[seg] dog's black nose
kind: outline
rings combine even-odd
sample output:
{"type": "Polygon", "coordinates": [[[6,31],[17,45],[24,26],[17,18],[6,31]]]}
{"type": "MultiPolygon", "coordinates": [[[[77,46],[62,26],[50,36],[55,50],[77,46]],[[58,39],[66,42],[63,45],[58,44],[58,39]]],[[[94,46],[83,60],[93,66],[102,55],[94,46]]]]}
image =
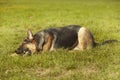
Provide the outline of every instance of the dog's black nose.
{"type": "Polygon", "coordinates": [[[22,52],[23,51],[18,49],[16,50],[15,51],[16,54],[21,54],[22,52]]]}

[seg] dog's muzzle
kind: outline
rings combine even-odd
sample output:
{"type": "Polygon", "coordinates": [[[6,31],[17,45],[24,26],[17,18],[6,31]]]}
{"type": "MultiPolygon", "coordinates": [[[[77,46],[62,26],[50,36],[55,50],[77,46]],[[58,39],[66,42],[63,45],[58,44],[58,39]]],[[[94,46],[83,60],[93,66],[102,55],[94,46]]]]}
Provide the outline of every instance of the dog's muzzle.
{"type": "Polygon", "coordinates": [[[16,50],[15,51],[16,54],[25,55],[31,55],[32,52],[30,52],[32,51],[27,48],[25,49],[19,48],[16,50]]]}

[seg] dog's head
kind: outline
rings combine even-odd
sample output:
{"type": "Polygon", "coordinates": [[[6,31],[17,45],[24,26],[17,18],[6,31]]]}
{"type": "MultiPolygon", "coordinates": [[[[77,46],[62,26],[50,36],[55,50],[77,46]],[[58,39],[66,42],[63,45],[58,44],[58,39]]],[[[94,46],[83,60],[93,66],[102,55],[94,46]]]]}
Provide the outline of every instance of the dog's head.
{"type": "Polygon", "coordinates": [[[19,49],[18,47],[16,51],[15,49],[15,52],[16,54],[29,55],[35,52],[36,52],[36,43],[33,37],[33,35],[31,31],[29,29],[27,33],[27,38],[23,40],[24,41],[20,44],[19,49]]]}

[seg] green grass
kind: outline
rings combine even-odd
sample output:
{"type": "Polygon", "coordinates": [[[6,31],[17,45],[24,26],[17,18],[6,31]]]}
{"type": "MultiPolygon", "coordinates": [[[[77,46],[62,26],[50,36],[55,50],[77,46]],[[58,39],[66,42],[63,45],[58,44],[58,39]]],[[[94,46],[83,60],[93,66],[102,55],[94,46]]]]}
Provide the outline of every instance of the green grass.
{"type": "Polygon", "coordinates": [[[101,42],[108,39],[115,39],[120,40],[120,1],[118,0],[0,0],[0,80],[119,80],[120,78],[120,43],[116,43],[108,44],[103,46],[99,46],[95,48],[89,50],[81,51],[83,52],[78,51],[68,52],[70,51],[60,49],[60,50],[55,51],[51,52],[45,52],[44,54],[34,55],[27,57],[17,56],[19,57],[11,57],[10,55],[14,53],[14,51],[18,46],[21,41],[26,37],[26,32],[28,29],[32,29],[34,33],[40,30],[48,28],[54,26],[52,27],[66,26],[64,25],[76,24],[84,26],[88,28],[93,34],[96,42],[101,42]]]}

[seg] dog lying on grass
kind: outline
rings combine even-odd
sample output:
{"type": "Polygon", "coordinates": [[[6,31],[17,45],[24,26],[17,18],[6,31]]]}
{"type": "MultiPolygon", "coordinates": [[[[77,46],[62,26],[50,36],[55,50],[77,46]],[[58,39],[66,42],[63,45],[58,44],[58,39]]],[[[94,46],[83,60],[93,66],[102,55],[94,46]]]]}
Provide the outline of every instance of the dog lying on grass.
{"type": "MultiPolygon", "coordinates": [[[[66,26],[57,28],[51,28],[43,30],[40,31],[33,35],[31,31],[29,29],[27,33],[28,34],[26,39],[24,39],[22,43],[19,47],[15,52],[17,54],[29,55],[37,52],[41,53],[39,52],[51,51],[61,48],[71,50],[81,50],[81,51],[86,49],[90,49],[96,46],[98,44],[96,43],[95,42],[92,34],[87,28],[79,26],[80,25],[70,25],[66,26]]],[[[116,42],[118,40],[108,40],[102,43],[104,44],[112,42],[116,42]]]]}

